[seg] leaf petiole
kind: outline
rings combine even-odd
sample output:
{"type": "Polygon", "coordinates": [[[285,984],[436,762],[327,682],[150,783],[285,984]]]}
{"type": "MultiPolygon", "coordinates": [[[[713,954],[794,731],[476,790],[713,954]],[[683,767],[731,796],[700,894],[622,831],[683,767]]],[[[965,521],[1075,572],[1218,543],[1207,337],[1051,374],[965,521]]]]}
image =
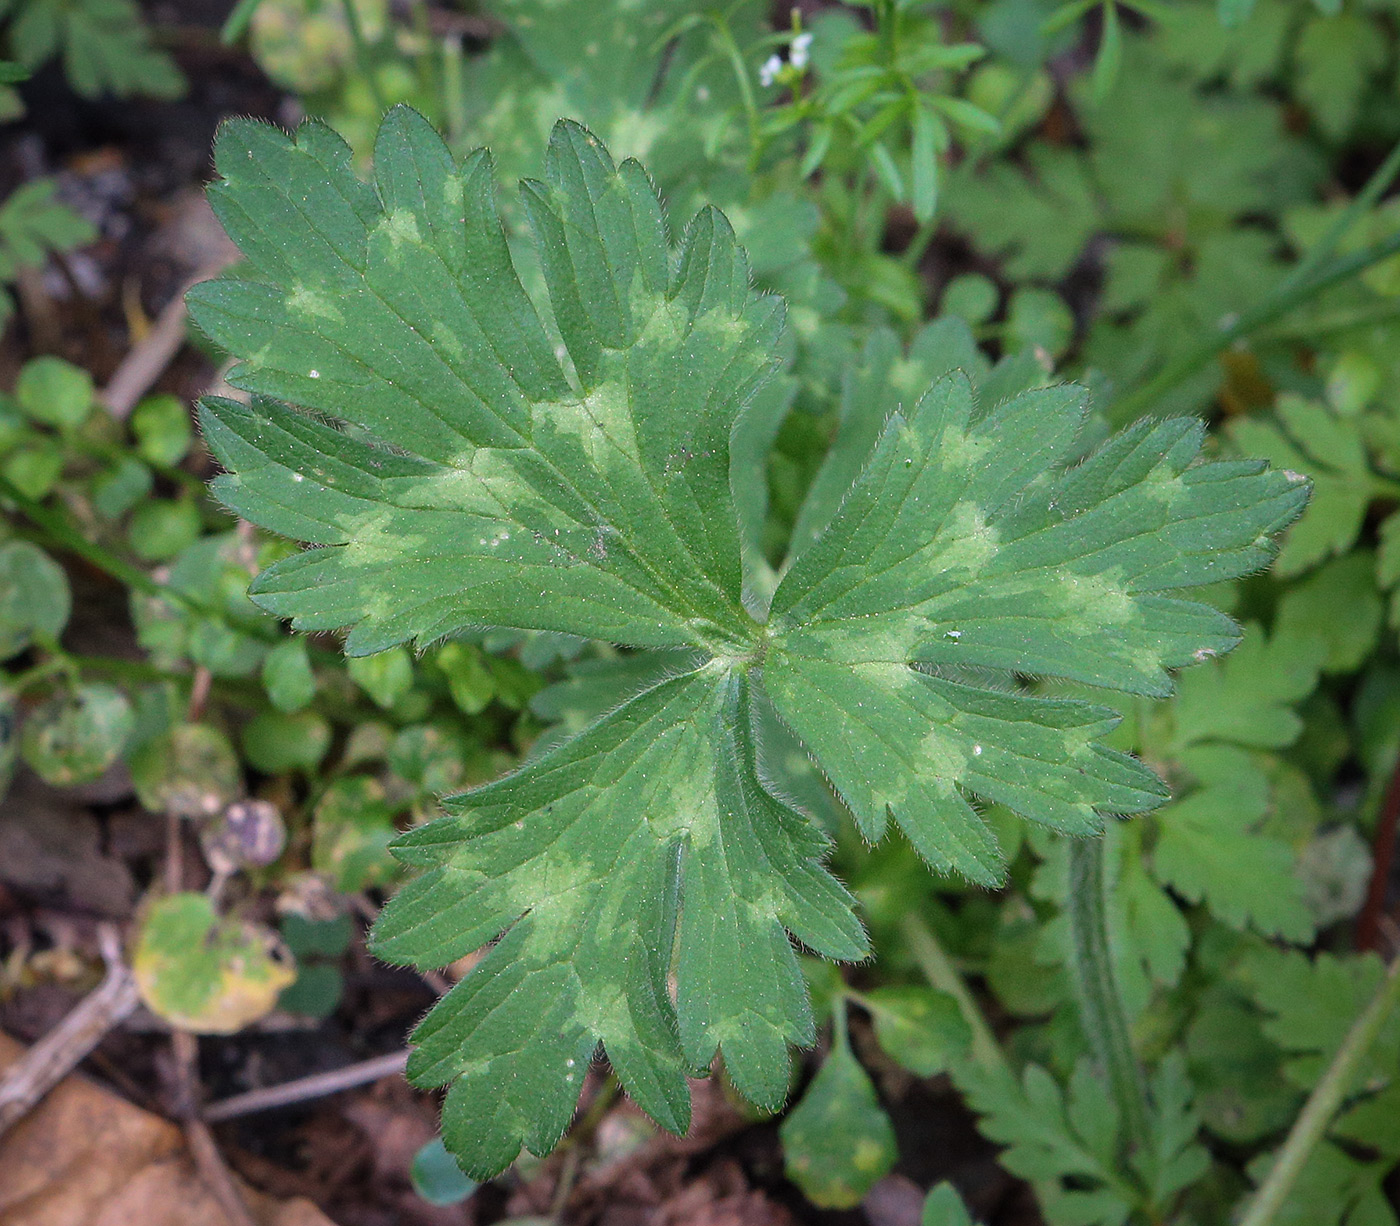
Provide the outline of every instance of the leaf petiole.
{"type": "Polygon", "coordinates": [[[1128,1020],[1114,976],[1107,931],[1103,873],[1104,839],[1100,838],[1070,839],[1068,909],[1072,939],[1070,966],[1080,1010],[1081,1023],[1097,1062],[1106,1074],[1123,1123],[1124,1137],[1130,1150],[1145,1153],[1150,1142],[1151,1116],[1143,1076],[1132,1047],[1128,1020]]]}
{"type": "Polygon", "coordinates": [[[1239,1222],[1239,1226],[1270,1226],[1285,1203],[1310,1155],[1327,1130],[1349,1089],[1356,1067],[1375,1041],[1400,997],[1400,957],[1392,961],[1385,977],[1366,1008],[1353,1024],[1323,1076],[1314,1088],[1292,1128],[1272,1167],[1239,1222]]]}

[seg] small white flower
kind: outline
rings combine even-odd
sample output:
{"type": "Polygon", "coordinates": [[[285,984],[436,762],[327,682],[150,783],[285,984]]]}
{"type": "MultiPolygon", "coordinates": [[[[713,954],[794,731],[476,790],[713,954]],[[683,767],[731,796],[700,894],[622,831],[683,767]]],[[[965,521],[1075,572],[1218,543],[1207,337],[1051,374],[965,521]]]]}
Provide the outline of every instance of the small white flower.
{"type": "Polygon", "coordinates": [[[796,36],[791,43],[789,58],[792,66],[799,70],[805,69],[809,61],[809,54],[814,35],[810,32],[805,32],[796,36]]]}
{"type": "Polygon", "coordinates": [[[758,75],[760,84],[764,89],[772,86],[784,65],[783,60],[775,53],[769,57],[760,67],[758,75]]]}

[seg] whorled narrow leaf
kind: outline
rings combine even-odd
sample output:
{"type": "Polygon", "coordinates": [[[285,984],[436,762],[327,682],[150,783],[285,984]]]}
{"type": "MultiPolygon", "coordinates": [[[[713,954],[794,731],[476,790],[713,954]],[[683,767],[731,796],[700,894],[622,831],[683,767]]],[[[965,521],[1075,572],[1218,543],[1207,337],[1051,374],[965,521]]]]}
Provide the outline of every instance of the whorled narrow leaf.
{"type": "Polygon", "coordinates": [[[584,128],[561,122],[548,149],[543,180],[522,186],[544,293],[526,292],[497,219],[489,156],[454,159],[421,117],[399,108],[382,125],[371,183],[355,178],[346,147],[326,127],[306,124],[293,138],[256,123],[229,124],[219,138],[215,208],[248,259],[239,272],[191,293],[195,321],[241,360],[229,377],[254,399],[203,404],[205,435],[225,469],[214,490],[238,514],[314,546],[260,574],[253,599],[307,629],[348,628],[347,652],[361,655],[482,625],[555,631],[670,651],[677,668],[505,779],[450,800],[449,816],[402,836],[396,854],[422,871],[386,908],[375,941],[384,957],[434,967],[495,941],[485,959],[419,1026],[410,1073],[420,1084],[448,1086],[443,1135],[463,1166],[480,1177],[556,1142],[569,1122],[585,1066],[601,1043],[630,1093],[667,1128],[686,1126],[686,1080],[720,1053],[738,1089],[769,1108],[787,1093],[787,1045],[811,1039],[811,1019],[791,940],[839,960],[867,952],[849,897],[822,866],[826,839],[762,782],[757,727],[779,712],[872,839],[892,815],[931,864],[987,883],[999,879],[1001,854],[976,805],[991,800],[1059,831],[1092,833],[1107,815],[1151,809],[1166,793],[1146,767],[1101,745],[1110,711],[1027,693],[1018,678],[1044,674],[1147,695],[1169,691],[1169,670],[1230,648],[1238,633],[1227,617],[1170,593],[1256,568],[1271,557],[1269,535],[1298,512],[1306,488],[1257,464],[1196,464],[1201,429],[1193,422],[1142,423],[1080,460],[1081,391],[1056,387],[978,404],[961,370],[978,365],[971,347],[931,333],[925,366],[886,354],[849,386],[840,455],[823,470],[768,616],[745,606],[764,585],[745,583],[740,509],[758,505],[731,481],[755,466],[734,461],[749,404],[774,364],[783,306],[751,289],[745,257],[720,213],[702,211],[674,247],[657,194],[636,162],[617,164],[584,128]]]}

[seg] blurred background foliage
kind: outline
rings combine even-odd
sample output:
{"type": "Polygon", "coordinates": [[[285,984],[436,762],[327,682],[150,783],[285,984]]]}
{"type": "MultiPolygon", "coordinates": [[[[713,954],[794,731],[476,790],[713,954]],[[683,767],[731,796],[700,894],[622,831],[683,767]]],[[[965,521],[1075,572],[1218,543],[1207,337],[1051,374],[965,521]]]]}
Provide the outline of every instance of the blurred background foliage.
{"type": "MultiPolygon", "coordinates": [[[[554,119],[573,116],[650,169],[674,218],[717,203],[749,250],[755,279],[789,301],[783,362],[735,446],[734,476],[766,510],[754,549],[774,577],[886,414],[953,366],[967,370],[987,398],[1074,377],[1094,389],[1093,439],[1144,414],[1202,414],[1218,454],[1258,456],[1312,478],[1315,498],[1269,572],[1206,592],[1246,626],[1243,646],[1184,675],[1173,700],[1127,707],[1115,738],[1172,782],[1172,804],[1110,831],[1110,947],[1162,1119],[1156,1165],[1122,1166],[1120,1121],[1087,1065],[1067,975],[1065,846],[1001,821],[1013,880],[995,896],[933,877],[899,840],[865,848],[794,740],[772,720],[764,761],[775,783],[828,823],[881,955],[843,973],[813,963],[810,986],[831,1034],[820,1054],[794,1056],[795,1106],[780,1127],[787,1176],[820,1208],[855,1206],[903,1157],[887,1110],[911,1080],[951,1077],[1049,1223],[1222,1222],[1264,1175],[1292,1121],[1383,976],[1378,950],[1394,948],[1393,837],[1400,795],[1400,274],[1400,10],[1392,0],[968,1],[777,5],[686,0],[501,0],[469,10],[414,0],[240,0],[223,30],[286,95],[282,119],[317,115],[342,133],[367,165],[382,108],[406,100],[431,118],[459,153],[487,144],[505,180],[534,172],[554,119]]],[[[484,631],[434,647],[346,661],[328,636],[296,637],[246,599],[248,580],[291,547],[227,518],[204,493],[210,467],[183,400],[159,390],[117,415],[82,365],[33,351],[0,402],[0,784],[25,771],[57,789],[108,787],[198,846],[202,876],[157,880],[134,922],[131,953],[146,1005],[177,1028],[228,1034],[276,1014],[326,1018],[341,1007],[345,953],[400,874],[384,847],[395,832],[434,813],[437,796],[492,778],[613,706],[674,660],[552,635],[484,631]],[[92,650],[75,614],[97,574],[125,589],[118,647],[92,650]]],[[[56,59],[79,95],[173,97],[182,72],[129,0],[0,0],[0,114],[24,123],[23,76],[56,59]]],[[[1385,1027],[1275,1220],[1320,1226],[1395,1223],[1394,1171],[1400,1158],[1400,1021],[1385,1027]]],[[[94,240],[92,224],[38,175],[0,204],[0,283],[94,240]]],[[[473,1193],[428,1149],[416,1167],[424,1195],[450,1200],[473,1193]]],[[[951,1188],[930,1196],[925,1222],[969,1221],[951,1188]]]]}

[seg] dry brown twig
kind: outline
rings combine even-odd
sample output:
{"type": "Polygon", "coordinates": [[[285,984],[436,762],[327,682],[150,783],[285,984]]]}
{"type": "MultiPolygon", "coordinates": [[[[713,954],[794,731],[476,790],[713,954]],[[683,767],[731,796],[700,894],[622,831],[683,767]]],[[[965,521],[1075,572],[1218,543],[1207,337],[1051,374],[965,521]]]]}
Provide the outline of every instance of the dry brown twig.
{"type": "Polygon", "coordinates": [[[165,370],[185,343],[187,311],[184,294],[193,285],[218,275],[228,264],[228,260],[206,266],[189,279],[161,310],[146,335],[129,350],[98,397],[113,418],[124,420],[165,370]]]}
{"type": "Polygon", "coordinates": [[[403,1073],[409,1053],[402,1051],[359,1062],[343,1068],[232,1096],[208,1105],[201,1114],[206,1122],[222,1121],[324,1097],[403,1073]]]}
{"type": "Polygon", "coordinates": [[[177,1081],[175,1111],[201,1179],[219,1204],[231,1226],[257,1226],[244,1198],[227,1166],[207,1125],[199,1115],[197,1100],[197,1038],[186,1031],[174,1031],[171,1037],[177,1081]]]}
{"type": "Polygon", "coordinates": [[[107,1033],[133,1012],[140,1000],[134,978],[122,957],[120,939],[115,927],[104,923],[99,929],[99,942],[106,969],[105,979],[0,1078],[0,1136],[16,1123],[85,1058],[107,1033]]]}

